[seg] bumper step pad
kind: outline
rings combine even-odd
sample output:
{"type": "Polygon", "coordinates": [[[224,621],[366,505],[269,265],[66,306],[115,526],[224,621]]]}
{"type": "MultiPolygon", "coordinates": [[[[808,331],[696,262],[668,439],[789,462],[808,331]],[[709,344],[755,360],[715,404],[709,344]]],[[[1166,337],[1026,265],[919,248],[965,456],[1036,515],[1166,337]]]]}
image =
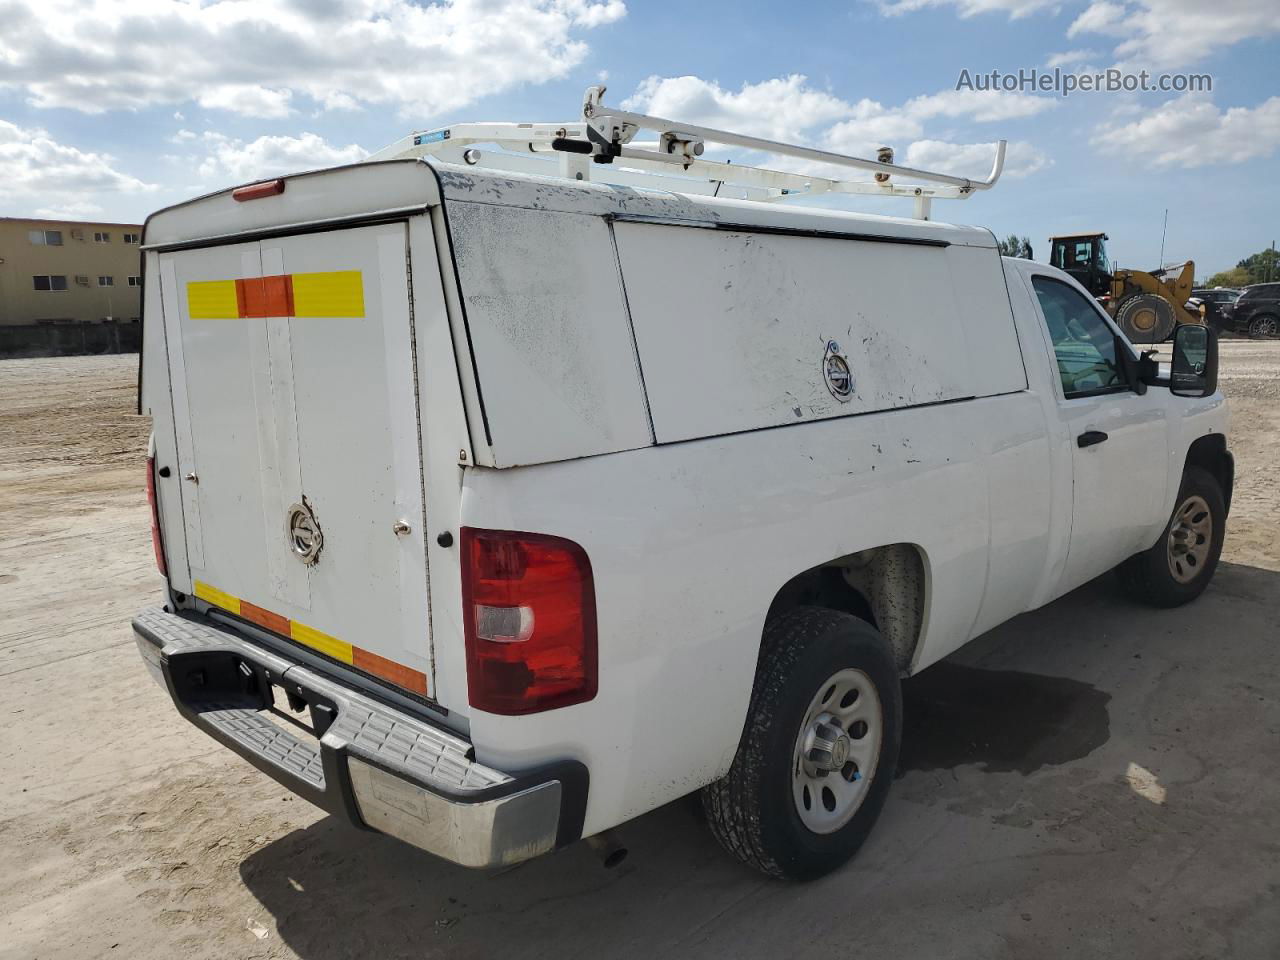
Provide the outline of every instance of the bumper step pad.
{"type": "Polygon", "coordinates": [[[516,863],[581,838],[588,790],[587,768],[575,760],[562,760],[515,777],[476,762],[471,744],[457,735],[345,685],[252,639],[254,634],[192,615],[183,616],[152,608],[139,613],[132,624],[143,659],[160,678],[183,716],[263,771],[318,806],[361,827],[386,833],[459,864],[481,868],[516,863]],[[291,731],[286,720],[277,721],[268,710],[275,702],[273,688],[280,686],[290,703],[310,709],[312,730],[291,731]]]}

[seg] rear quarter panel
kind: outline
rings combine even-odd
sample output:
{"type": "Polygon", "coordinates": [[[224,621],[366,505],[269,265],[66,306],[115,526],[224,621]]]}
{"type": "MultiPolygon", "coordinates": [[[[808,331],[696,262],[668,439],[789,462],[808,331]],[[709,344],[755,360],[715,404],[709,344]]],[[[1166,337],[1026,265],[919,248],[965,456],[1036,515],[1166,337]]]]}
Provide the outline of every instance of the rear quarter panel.
{"type": "MultiPolygon", "coordinates": [[[[986,585],[989,534],[987,458],[1041,456],[1042,434],[1022,409],[1027,393],[946,405],[810,423],[517,470],[468,469],[464,480],[461,521],[468,526],[553,532],[581,543],[593,563],[599,612],[600,686],[590,703],[514,719],[472,711],[469,726],[481,761],[509,770],[568,755],[586,762],[593,776],[586,830],[596,832],[701,787],[728,770],[746,715],[766,613],[778,589],[797,572],[840,556],[884,543],[913,542],[926,554],[927,617],[916,661],[927,664],[972,636],[986,585]],[[1014,423],[994,436],[990,424],[1014,423]]],[[[1033,544],[1026,574],[1028,589],[1043,570],[1042,544],[1033,544]]],[[[1021,523],[1008,536],[1033,541],[1036,531],[1021,523]]],[[[1002,603],[1018,605],[1018,591],[1005,584],[1002,603]]]]}

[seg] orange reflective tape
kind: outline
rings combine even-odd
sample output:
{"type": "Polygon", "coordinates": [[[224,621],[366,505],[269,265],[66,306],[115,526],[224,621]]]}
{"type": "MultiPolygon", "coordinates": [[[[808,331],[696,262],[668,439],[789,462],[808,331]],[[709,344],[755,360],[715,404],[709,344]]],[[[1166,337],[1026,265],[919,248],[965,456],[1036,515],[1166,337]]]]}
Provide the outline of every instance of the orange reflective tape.
{"type": "Polygon", "coordinates": [[[291,317],[294,315],[294,301],[291,275],[276,275],[264,277],[241,279],[236,281],[237,300],[241,318],[291,317]]]}
{"type": "Polygon", "coordinates": [[[332,658],[387,681],[406,690],[425,697],[428,693],[427,674],[345,642],[313,628],[238,598],[217,588],[196,580],[193,591],[198,598],[332,658]]]}
{"type": "Polygon", "coordinates": [[[392,661],[358,647],[353,647],[353,666],[423,696],[427,696],[427,679],[424,673],[392,661]]]}
{"type": "Polygon", "coordinates": [[[260,626],[287,637],[290,635],[290,620],[284,617],[242,600],[240,604],[240,616],[260,626]]]}

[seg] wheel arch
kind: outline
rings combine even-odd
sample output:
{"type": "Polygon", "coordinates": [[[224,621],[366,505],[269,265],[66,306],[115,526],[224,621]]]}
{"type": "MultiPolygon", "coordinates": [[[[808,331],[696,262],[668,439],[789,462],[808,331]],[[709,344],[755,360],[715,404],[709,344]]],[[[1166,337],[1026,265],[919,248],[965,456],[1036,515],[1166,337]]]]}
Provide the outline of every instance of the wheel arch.
{"type": "Polygon", "coordinates": [[[929,567],[927,553],[915,543],[893,543],[865,549],[828,560],[794,575],[778,589],[771,602],[765,620],[766,624],[793,608],[806,605],[826,607],[848,613],[872,624],[889,644],[901,674],[909,673],[924,632],[929,604],[929,567]]]}
{"type": "Polygon", "coordinates": [[[1199,437],[1189,446],[1184,463],[1184,470],[1190,466],[1197,466],[1206,470],[1218,480],[1223,496],[1225,506],[1229,514],[1231,504],[1234,480],[1234,459],[1227,447],[1225,434],[1217,433],[1209,433],[1199,437]]]}

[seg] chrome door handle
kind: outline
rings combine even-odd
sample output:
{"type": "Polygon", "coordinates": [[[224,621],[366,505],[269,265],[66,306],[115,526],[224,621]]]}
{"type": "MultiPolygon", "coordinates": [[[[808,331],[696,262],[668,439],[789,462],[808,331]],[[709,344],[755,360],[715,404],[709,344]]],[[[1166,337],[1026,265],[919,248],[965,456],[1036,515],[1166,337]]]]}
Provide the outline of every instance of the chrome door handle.
{"type": "Polygon", "coordinates": [[[1101,443],[1108,439],[1108,434],[1104,432],[1096,430],[1090,430],[1080,434],[1077,438],[1077,443],[1078,447],[1083,448],[1101,443]]]}

